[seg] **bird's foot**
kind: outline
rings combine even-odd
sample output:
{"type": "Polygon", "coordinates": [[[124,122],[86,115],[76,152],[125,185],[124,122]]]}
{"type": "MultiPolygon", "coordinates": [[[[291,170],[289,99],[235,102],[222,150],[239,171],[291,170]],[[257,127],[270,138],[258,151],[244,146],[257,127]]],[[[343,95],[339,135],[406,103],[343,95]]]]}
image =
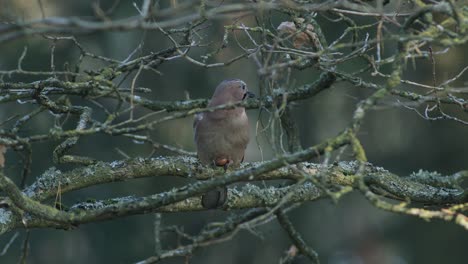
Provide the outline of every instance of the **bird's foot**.
{"type": "Polygon", "coordinates": [[[226,172],[228,168],[234,161],[230,159],[226,158],[219,158],[213,161],[214,165],[219,167],[223,167],[225,172],[226,172]]]}

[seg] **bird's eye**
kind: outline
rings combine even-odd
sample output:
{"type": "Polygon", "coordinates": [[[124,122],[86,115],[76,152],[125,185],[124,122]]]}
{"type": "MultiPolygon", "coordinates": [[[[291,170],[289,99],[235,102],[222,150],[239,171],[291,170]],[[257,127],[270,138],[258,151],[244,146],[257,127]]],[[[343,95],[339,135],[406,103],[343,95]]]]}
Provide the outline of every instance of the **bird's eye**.
{"type": "Polygon", "coordinates": [[[244,91],[246,87],[246,85],[244,84],[242,84],[241,87],[244,91]]]}

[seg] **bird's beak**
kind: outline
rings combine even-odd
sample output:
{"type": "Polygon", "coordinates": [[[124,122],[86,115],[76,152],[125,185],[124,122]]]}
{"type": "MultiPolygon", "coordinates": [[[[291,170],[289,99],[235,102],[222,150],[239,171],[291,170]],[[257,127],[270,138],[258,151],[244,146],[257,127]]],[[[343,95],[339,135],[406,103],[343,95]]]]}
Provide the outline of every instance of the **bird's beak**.
{"type": "Polygon", "coordinates": [[[255,94],[249,91],[246,93],[246,97],[249,98],[255,98],[255,94]]]}

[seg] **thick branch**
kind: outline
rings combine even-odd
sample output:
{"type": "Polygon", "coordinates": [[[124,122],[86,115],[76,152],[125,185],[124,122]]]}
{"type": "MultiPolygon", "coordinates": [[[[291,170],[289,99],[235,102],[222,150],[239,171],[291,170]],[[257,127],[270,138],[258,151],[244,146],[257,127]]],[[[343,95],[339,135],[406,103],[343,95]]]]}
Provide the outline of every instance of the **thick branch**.
{"type": "MultiPolygon", "coordinates": [[[[63,195],[70,191],[106,183],[144,177],[173,176],[195,179],[203,179],[222,174],[221,171],[201,166],[196,159],[188,157],[173,157],[171,158],[141,159],[108,163],[100,163],[90,166],[73,170],[65,173],[52,169],[43,174],[34,184],[24,190],[24,195],[10,190],[17,188],[9,182],[2,181],[2,187],[13,201],[14,206],[40,216],[46,215],[45,219],[54,220],[56,214],[47,215],[51,210],[47,205],[45,210],[36,201],[42,201],[54,196],[58,188],[59,180],[63,195]]],[[[276,161],[246,164],[241,170],[205,181],[189,184],[176,190],[145,197],[126,197],[93,202],[79,203],[71,207],[70,211],[61,213],[73,216],[70,220],[67,216],[59,219],[76,224],[109,219],[130,215],[154,212],[176,212],[201,210],[199,194],[214,187],[231,183],[235,181],[286,179],[302,179],[304,174],[287,167],[275,168],[276,161]]],[[[459,175],[434,177],[433,173],[428,172],[426,177],[423,172],[404,178],[393,174],[383,169],[367,164],[363,173],[366,183],[377,193],[400,199],[406,199],[429,204],[462,203],[467,201],[468,193],[457,186],[464,179],[459,175]],[[431,185],[427,184],[427,177],[431,178],[431,185]]],[[[240,189],[229,188],[227,205],[222,209],[229,210],[260,207],[272,207],[291,191],[290,186],[278,188],[274,187],[262,188],[249,184],[240,189]]],[[[356,187],[359,179],[353,175],[360,169],[357,162],[346,162],[325,166],[306,162],[300,164],[310,177],[324,176],[330,186],[345,186],[356,187]]],[[[295,188],[289,202],[303,202],[325,197],[324,192],[308,181],[295,188]]],[[[9,209],[1,208],[0,216],[3,232],[24,226],[21,217],[9,209]]],[[[25,221],[29,227],[69,227],[69,224],[59,224],[34,217],[25,221]]],[[[285,159],[293,163],[292,155],[287,155],[285,159]]]]}

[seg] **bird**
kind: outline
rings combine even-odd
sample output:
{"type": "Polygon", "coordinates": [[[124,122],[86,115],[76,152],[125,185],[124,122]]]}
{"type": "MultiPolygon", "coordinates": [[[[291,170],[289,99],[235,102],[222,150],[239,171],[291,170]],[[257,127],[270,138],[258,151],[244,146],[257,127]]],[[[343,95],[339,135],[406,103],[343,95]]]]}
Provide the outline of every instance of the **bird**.
{"type": "MultiPolygon", "coordinates": [[[[194,139],[197,150],[197,155],[200,162],[205,165],[217,167],[223,167],[225,171],[230,167],[238,167],[244,158],[245,151],[249,141],[249,121],[244,107],[240,106],[230,109],[220,109],[210,112],[205,112],[195,115],[193,126],[194,130],[194,139]]],[[[248,98],[252,98],[256,95],[249,91],[245,82],[239,79],[230,79],[223,81],[217,86],[211,99],[208,104],[208,108],[233,103],[238,103],[248,98]]],[[[213,209],[221,206],[225,203],[227,196],[227,192],[226,187],[213,190],[206,193],[202,196],[202,207],[209,209],[213,209]]]]}

